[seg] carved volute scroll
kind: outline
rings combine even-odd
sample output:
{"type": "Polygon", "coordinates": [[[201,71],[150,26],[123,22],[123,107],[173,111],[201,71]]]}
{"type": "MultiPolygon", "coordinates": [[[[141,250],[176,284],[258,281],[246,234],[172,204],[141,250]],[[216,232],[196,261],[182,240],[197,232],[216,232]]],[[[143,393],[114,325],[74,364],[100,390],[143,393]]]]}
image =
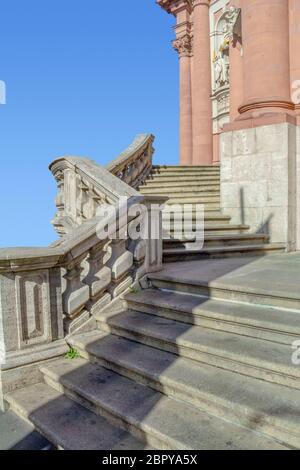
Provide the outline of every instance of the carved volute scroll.
{"type": "Polygon", "coordinates": [[[111,173],[133,188],[137,188],[142,185],[152,169],[153,145],[154,137],[151,135],[143,134],[136,137],[132,144],[118,157],[105,167],[111,172],[111,173]]]}

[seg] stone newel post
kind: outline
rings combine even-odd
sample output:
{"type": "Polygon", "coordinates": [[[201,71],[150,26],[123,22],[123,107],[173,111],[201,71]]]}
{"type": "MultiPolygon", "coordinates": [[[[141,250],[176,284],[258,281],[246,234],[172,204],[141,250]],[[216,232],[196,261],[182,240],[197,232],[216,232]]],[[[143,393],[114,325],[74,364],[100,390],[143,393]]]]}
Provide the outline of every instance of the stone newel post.
{"type": "Polygon", "coordinates": [[[192,80],[193,84],[193,165],[211,165],[213,160],[212,112],[211,91],[212,93],[211,78],[210,35],[209,16],[209,10],[210,0],[194,0],[193,21],[194,44],[193,47],[194,52],[193,57],[193,76],[192,80]]]}
{"type": "Polygon", "coordinates": [[[238,111],[246,117],[257,117],[263,114],[273,112],[286,112],[293,109],[290,93],[290,71],[289,48],[289,0],[242,0],[242,16],[244,60],[244,102],[238,111]]]}

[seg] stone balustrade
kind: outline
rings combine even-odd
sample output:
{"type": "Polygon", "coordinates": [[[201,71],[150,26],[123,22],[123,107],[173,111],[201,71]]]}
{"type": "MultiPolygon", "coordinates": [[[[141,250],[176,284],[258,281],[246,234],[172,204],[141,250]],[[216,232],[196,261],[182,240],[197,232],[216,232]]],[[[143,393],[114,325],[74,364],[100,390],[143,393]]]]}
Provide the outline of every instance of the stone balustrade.
{"type": "Polygon", "coordinates": [[[143,196],[105,169],[88,159],[65,157],[55,161],[50,167],[58,183],[57,212],[54,224],[61,238],[48,248],[28,248],[0,249],[0,408],[4,406],[3,396],[8,391],[40,380],[38,364],[62,354],[68,349],[66,337],[75,332],[95,328],[93,314],[107,306],[150,272],[162,269],[162,220],[161,211],[165,200],[160,197],[143,196]],[[138,237],[131,237],[131,227],[141,227],[138,237]],[[126,211],[120,204],[126,197],[126,211]]]}
{"type": "Polygon", "coordinates": [[[151,135],[143,134],[137,136],[133,142],[121,155],[106,166],[106,169],[123,181],[132,187],[136,188],[143,183],[151,171],[152,169],[153,145],[154,137],[151,135]]]}

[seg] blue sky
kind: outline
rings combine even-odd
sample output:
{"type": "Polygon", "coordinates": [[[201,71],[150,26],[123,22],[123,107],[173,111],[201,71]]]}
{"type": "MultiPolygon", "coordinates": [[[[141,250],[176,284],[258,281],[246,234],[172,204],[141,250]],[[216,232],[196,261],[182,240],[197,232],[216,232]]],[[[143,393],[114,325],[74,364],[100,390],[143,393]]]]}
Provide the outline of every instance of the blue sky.
{"type": "Polygon", "coordinates": [[[7,104],[0,106],[1,198],[1,219],[0,246],[42,246],[50,243],[57,237],[49,223],[55,212],[54,202],[56,187],[48,166],[51,161],[61,155],[75,155],[91,157],[104,165],[128,145],[136,134],[143,132],[151,132],[156,136],[155,147],[155,163],[178,164],[178,60],[171,47],[173,19],[157,6],[153,0],[2,0],[1,5],[0,51],[1,63],[0,80],[5,80],[7,88],[7,104]]]}

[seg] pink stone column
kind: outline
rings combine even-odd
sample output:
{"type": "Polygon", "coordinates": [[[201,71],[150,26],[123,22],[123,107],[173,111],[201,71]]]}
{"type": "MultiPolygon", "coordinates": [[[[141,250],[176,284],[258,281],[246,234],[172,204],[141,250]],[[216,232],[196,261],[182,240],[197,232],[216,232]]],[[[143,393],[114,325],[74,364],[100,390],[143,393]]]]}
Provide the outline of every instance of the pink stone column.
{"type": "Polygon", "coordinates": [[[179,54],[180,72],[180,165],[192,165],[193,161],[193,140],[192,117],[192,64],[192,45],[191,26],[192,0],[156,0],[159,5],[168,13],[176,16],[176,25],[175,27],[176,39],[172,44],[179,54]]]}
{"type": "Polygon", "coordinates": [[[295,106],[297,115],[300,115],[300,0],[290,0],[289,8],[290,14],[290,50],[291,72],[291,92],[295,106]]]}
{"type": "Polygon", "coordinates": [[[211,69],[210,36],[209,11],[210,0],[194,0],[193,18],[193,53],[192,92],[193,114],[193,165],[212,165],[213,159],[213,143],[212,120],[212,108],[211,95],[212,91],[211,80],[211,69]]]}
{"type": "Polygon", "coordinates": [[[177,38],[173,43],[174,48],[178,51],[180,67],[180,164],[189,166],[192,165],[193,157],[192,117],[192,101],[191,78],[191,37],[189,33],[187,33],[182,36],[177,38]]]}
{"type": "Polygon", "coordinates": [[[289,0],[242,0],[243,57],[244,67],[244,102],[238,111],[246,117],[258,117],[266,113],[288,112],[295,108],[291,102],[290,89],[289,35],[289,0]]]}

